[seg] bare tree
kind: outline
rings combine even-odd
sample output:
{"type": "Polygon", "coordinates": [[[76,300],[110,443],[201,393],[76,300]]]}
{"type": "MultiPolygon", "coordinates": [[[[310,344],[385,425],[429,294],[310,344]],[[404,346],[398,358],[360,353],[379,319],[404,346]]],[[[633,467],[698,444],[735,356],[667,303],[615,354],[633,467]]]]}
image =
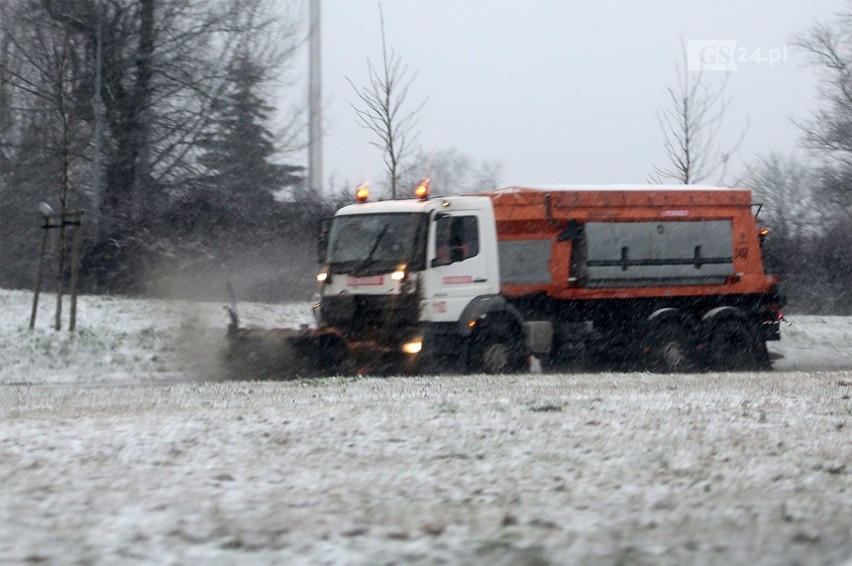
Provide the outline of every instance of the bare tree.
{"type": "Polygon", "coordinates": [[[811,56],[812,63],[820,69],[822,82],[819,92],[823,103],[809,122],[797,123],[804,133],[804,144],[815,152],[826,166],[824,187],[826,195],[849,214],[852,206],[852,191],[849,187],[849,180],[852,176],[852,10],[840,16],[835,25],[818,23],[806,34],[796,39],[796,44],[811,56]]]}
{"type": "Polygon", "coordinates": [[[761,219],[769,226],[787,238],[793,241],[814,235],[819,232],[822,224],[820,211],[816,203],[815,190],[819,180],[817,171],[794,157],[788,157],[774,151],[761,160],[746,179],[744,184],[755,192],[757,200],[764,205],[761,209],[761,219]]]}
{"type": "Polygon", "coordinates": [[[411,139],[415,137],[416,117],[426,102],[426,99],[410,112],[406,113],[404,107],[410,87],[417,73],[409,73],[408,66],[403,66],[400,58],[393,50],[389,50],[386,43],[383,12],[380,3],[379,8],[382,43],[382,66],[377,70],[368,58],[369,84],[359,88],[347,76],[347,80],[360,98],[362,106],[352,105],[360,125],[374,133],[377,139],[369,142],[382,151],[389,178],[392,199],[397,197],[397,187],[402,170],[402,165],[410,148],[411,139]]]}
{"type": "MultiPolygon", "coordinates": [[[[5,34],[0,34],[0,194],[1,196],[8,180],[8,174],[12,155],[10,144],[13,129],[16,121],[12,106],[12,99],[13,87],[10,82],[12,77],[7,68],[11,59],[10,52],[12,48],[11,40],[5,34]]],[[[2,17],[2,8],[0,8],[0,17],[2,17]]]]}
{"type": "Polygon", "coordinates": [[[690,71],[688,67],[686,46],[684,44],[682,62],[676,65],[677,84],[673,87],[666,87],[670,106],[658,112],[657,118],[664,138],[663,145],[667,159],[666,165],[655,165],[649,180],[654,183],[662,183],[668,180],[684,184],[699,183],[715,176],[720,184],[724,182],[731,155],[740,147],[748,126],[743,129],[737,142],[729,149],[723,150],[717,141],[730,101],[725,95],[727,74],[718,86],[712,86],[707,83],[702,70],[690,71]]]}
{"type": "Polygon", "coordinates": [[[825,206],[820,199],[820,192],[825,182],[824,166],[809,164],[797,158],[772,153],[757,164],[745,184],[754,191],[756,199],[764,205],[760,210],[760,224],[770,229],[763,248],[763,256],[768,270],[779,275],[789,299],[788,308],[792,312],[835,314],[848,314],[852,308],[852,295],[848,283],[852,274],[852,262],[848,253],[852,236],[847,217],[837,207],[825,206]]]}
{"type": "MultiPolygon", "coordinates": [[[[3,6],[0,28],[5,47],[0,62],[4,94],[13,115],[4,119],[10,132],[4,132],[4,147],[13,180],[4,190],[3,201],[15,204],[3,213],[3,221],[18,227],[8,237],[19,246],[27,247],[27,240],[34,241],[33,234],[35,203],[42,199],[57,207],[63,221],[72,201],[81,202],[80,177],[73,172],[80,160],[79,147],[87,144],[90,132],[86,122],[87,106],[80,103],[79,94],[84,88],[81,78],[83,65],[81,44],[67,25],[34,15],[25,2],[18,1],[3,6]],[[28,162],[41,169],[36,176],[22,175],[28,162]],[[20,225],[23,218],[32,218],[32,224],[20,225]]],[[[56,327],[60,328],[62,284],[65,266],[65,223],[61,222],[59,231],[58,292],[56,327]]]]}
{"type": "MultiPolygon", "coordinates": [[[[39,117],[39,126],[53,133],[53,141],[44,151],[54,157],[60,177],[55,185],[61,208],[66,209],[69,195],[69,176],[73,146],[82,140],[72,138],[72,130],[82,130],[83,109],[78,100],[81,85],[80,43],[75,41],[67,27],[20,10],[11,9],[8,4],[3,11],[1,32],[8,48],[0,62],[6,94],[11,99],[15,90],[17,104],[11,104],[8,109],[15,113],[21,113],[39,117]]],[[[14,119],[6,118],[7,125],[13,130],[16,126],[14,119]]],[[[11,8],[23,8],[23,3],[16,3],[11,8]]],[[[17,126],[21,126],[25,121],[19,118],[17,126]]]]}

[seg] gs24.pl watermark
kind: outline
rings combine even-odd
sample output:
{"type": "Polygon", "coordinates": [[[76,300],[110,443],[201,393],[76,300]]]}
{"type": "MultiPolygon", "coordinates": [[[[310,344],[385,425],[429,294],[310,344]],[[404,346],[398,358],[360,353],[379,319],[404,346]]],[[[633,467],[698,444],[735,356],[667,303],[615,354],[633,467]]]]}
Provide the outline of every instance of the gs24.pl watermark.
{"type": "Polygon", "coordinates": [[[692,72],[713,71],[738,71],[741,65],[758,64],[773,67],[786,62],[788,58],[788,49],[786,45],[774,48],[740,46],[738,40],[687,40],[687,70],[692,72]]]}

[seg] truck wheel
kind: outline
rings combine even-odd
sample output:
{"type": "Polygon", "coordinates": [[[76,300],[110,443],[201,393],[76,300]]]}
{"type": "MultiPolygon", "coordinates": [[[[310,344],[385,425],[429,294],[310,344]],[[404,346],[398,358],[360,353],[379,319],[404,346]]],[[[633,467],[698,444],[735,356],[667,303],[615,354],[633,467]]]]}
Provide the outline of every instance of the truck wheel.
{"type": "MultiPolygon", "coordinates": [[[[725,371],[747,369],[757,369],[761,366],[760,361],[760,353],[754,340],[753,335],[743,323],[730,320],[722,323],[713,331],[710,342],[710,353],[712,368],[725,371]]],[[[762,351],[765,353],[765,347],[762,351]]]]}
{"type": "Polygon", "coordinates": [[[693,337],[686,329],[679,325],[670,323],[662,326],[655,332],[652,347],[652,357],[651,364],[653,370],[663,373],[679,373],[692,372],[696,370],[693,348],[693,337]]]}
{"type": "Polygon", "coordinates": [[[525,369],[526,363],[523,348],[518,339],[508,333],[489,333],[476,340],[474,351],[474,364],[475,371],[491,374],[515,373],[525,369]]]}

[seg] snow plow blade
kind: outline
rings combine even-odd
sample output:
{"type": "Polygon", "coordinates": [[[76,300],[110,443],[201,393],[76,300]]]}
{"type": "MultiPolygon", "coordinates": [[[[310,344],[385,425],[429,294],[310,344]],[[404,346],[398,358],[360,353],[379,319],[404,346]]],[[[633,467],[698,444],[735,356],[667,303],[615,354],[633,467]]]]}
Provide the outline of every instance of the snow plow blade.
{"type": "Polygon", "coordinates": [[[303,377],[315,377],[347,374],[351,373],[351,364],[347,350],[341,338],[335,332],[303,328],[299,329],[284,328],[278,329],[228,328],[228,344],[225,362],[229,378],[237,380],[288,380],[303,377]]]}
{"type": "Polygon", "coordinates": [[[412,374],[416,368],[416,357],[406,356],[399,350],[380,343],[374,339],[355,341],[350,340],[336,329],[330,327],[310,328],[307,324],[299,328],[241,328],[232,289],[229,284],[233,304],[225,307],[231,319],[227,329],[227,343],[224,355],[224,364],[227,378],[234,380],[290,380],[299,378],[350,375],[387,375],[412,374]]]}

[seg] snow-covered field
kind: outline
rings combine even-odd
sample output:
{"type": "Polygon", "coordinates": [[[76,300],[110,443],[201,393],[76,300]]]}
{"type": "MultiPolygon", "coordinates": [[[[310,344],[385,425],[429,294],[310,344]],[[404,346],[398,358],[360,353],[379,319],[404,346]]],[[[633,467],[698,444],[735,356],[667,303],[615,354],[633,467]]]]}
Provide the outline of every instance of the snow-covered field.
{"type": "MultiPolygon", "coordinates": [[[[80,297],[77,334],[52,331],[54,297],[44,295],[37,330],[27,331],[31,293],[0,291],[0,556],[0,564],[45,561],[56,563],[483,563],[506,564],[585,563],[842,564],[852,557],[852,320],[836,317],[794,317],[774,351],[781,355],[774,372],[688,375],[614,374],[344,378],[257,383],[220,381],[216,360],[227,318],[220,305],[80,297]]],[[[249,305],[241,309],[245,321],[273,325],[309,322],[308,305],[273,307],[249,305]]]]}

